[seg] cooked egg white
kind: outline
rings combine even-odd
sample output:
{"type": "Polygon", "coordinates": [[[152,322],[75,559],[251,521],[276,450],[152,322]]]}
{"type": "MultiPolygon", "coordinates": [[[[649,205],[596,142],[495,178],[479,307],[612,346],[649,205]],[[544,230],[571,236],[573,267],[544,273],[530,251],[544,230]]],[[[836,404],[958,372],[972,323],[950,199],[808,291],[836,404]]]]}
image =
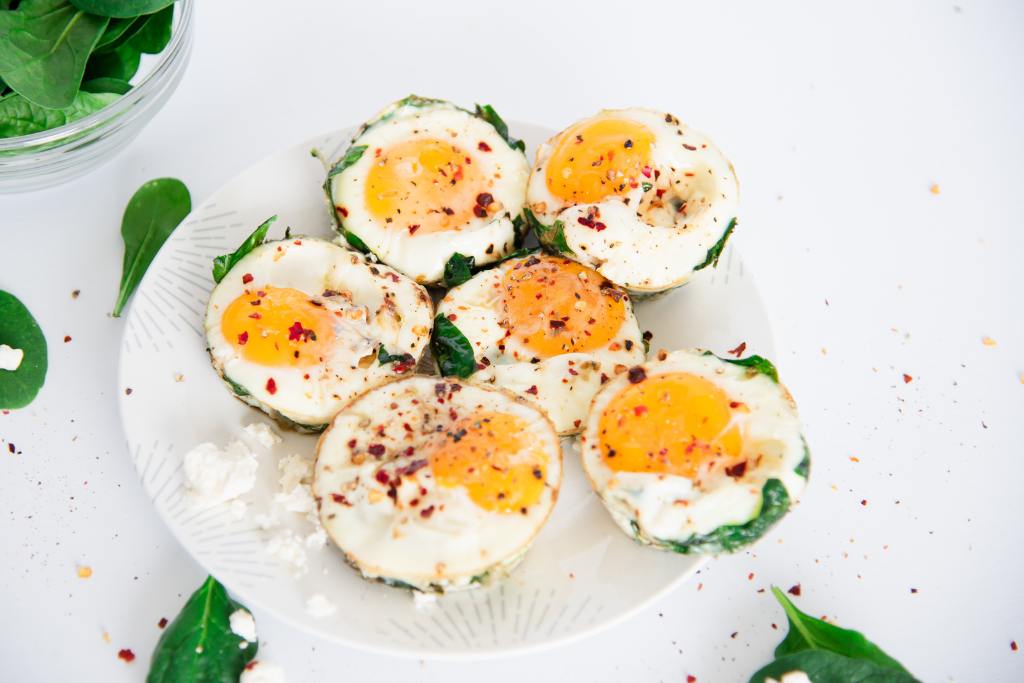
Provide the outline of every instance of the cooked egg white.
{"type": "Polygon", "coordinates": [[[342,409],[319,441],[314,487],[323,526],[349,562],[368,578],[428,592],[443,592],[472,587],[509,572],[520,561],[555,505],[562,475],[560,443],[550,421],[531,403],[499,390],[436,377],[415,376],[395,381],[366,393],[342,409]]]}
{"type": "Polygon", "coordinates": [[[716,263],[737,215],[739,191],[732,165],[708,139],[669,114],[633,107],[620,110],[606,110],[574,124],[540,146],[528,185],[527,205],[536,220],[535,228],[543,243],[591,267],[615,283],[637,293],[660,292],[685,283],[695,271],[716,263]]]}
{"type": "Polygon", "coordinates": [[[446,262],[456,253],[473,258],[478,265],[493,262],[514,249],[517,236],[514,222],[521,214],[530,167],[523,152],[512,148],[489,122],[446,101],[410,97],[393,104],[365,124],[340,162],[330,172],[326,186],[339,229],[351,245],[371,251],[382,261],[422,283],[438,283],[442,278],[446,262]]]}
{"type": "Polygon", "coordinates": [[[306,237],[266,243],[249,252],[212,291],[205,321],[207,342],[213,366],[240,399],[299,429],[321,429],[341,407],[359,393],[413,370],[429,339],[433,316],[431,300],[423,288],[385,265],[368,263],[364,256],[324,240],[306,237]]]}
{"type": "Polygon", "coordinates": [[[637,541],[684,553],[731,552],[757,539],[788,510],[805,486],[809,460],[795,404],[770,364],[762,359],[727,361],[701,351],[677,351],[633,367],[606,384],[594,400],[581,441],[582,461],[589,480],[617,524],[637,541]]]}
{"type": "Polygon", "coordinates": [[[507,260],[497,267],[479,272],[468,281],[450,290],[438,305],[438,313],[448,318],[472,345],[478,369],[470,378],[473,382],[492,383],[533,401],[548,414],[560,435],[579,433],[593,397],[602,384],[617,372],[644,360],[644,345],[629,295],[592,269],[563,257],[538,254],[507,260]]]}

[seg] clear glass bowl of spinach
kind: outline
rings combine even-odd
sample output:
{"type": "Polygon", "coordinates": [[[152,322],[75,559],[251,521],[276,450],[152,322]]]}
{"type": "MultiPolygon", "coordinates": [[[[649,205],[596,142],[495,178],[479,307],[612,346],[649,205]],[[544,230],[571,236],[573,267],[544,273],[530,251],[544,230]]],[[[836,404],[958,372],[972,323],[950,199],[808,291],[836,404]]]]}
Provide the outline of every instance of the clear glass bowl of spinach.
{"type": "Polygon", "coordinates": [[[75,4],[62,0],[0,0],[0,11],[25,10],[27,1],[36,18],[8,16],[4,40],[20,31],[24,39],[0,56],[0,74],[9,73],[19,90],[4,82],[0,88],[0,149],[0,193],[23,192],[56,185],[83,174],[112,157],[136,137],[177,88],[191,53],[194,0],[178,0],[161,11],[171,16],[169,38],[166,25],[153,19],[147,28],[144,16],[106,17],[81,13],[81,7],[91,4],[116,6],[114,13],[131,14],[131,8],[150,9],[160,0],[76,0],[75,4]],[[66,53],[62,64],[53,64],[30,53],[35,48],[45,55],[66,53]],[[79,73],[85,67],[80,80],[75,79],[76,63],[79,73]],[[45,49],[36,46],[49,39],[45,49]],[[54,106],[42,107],[40,101],[54,106]]]}

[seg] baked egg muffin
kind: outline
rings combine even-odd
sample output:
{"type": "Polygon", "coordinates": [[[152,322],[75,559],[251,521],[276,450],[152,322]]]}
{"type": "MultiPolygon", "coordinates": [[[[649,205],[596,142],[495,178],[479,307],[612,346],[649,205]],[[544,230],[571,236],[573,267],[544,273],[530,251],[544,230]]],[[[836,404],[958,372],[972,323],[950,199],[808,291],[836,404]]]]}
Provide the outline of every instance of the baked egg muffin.
{"type": "Polygon", "coordinates": [[[509,573],[520,561],[552,511],[562,478],[560,443],[550,421],[533,404],[504,391],[436,377],[416,376],[398,380],[364,393],[340,411],[319,441],[313,486],[323,527],[351,564],[367,578],[426,592],[446,592],[473,587],[509,573]]]}
{"type": "Polygon", "coordinates": [[[385,265],[368,263],[365,256],[326,240],[303,237],[268,242],[254,248],[232,267],[212,291],[205,318],[205,333],[213,367],[237,397],[289,426],[308,431],[320,431],[341,407],[363,391],[413,371],[428,343],[434,310],[425,288],[385,265]]]}
{"type": "Polygon", "coordinates": [[[445,101],[411,96],[388,106],[360,129],[346,153],[330,170],[325,186],[339,232],[354,248],[375,254],[380,260],[421,283],[434,284],[442,280],[446,263],[457,253],[481,266],[497,260],[515,249],[530,168],[519,141],[509,138],[506,125],[489,106],[470,112],[445,101]]]}
{"type": "Polygon", "coordinates": [[[608,382],[595,397],[581,441],[581,460],[590,482],[620,529],[640,542],[676,552],[710,554],[735,551],[756,540],[785,515],[805,487],[810,459],[794,402],[769,362],[755,355],[741,360],[721,359],[707,352],[686,350],[659,354],[658,359],[637,365],[608,382]]]}
{"type": "Polygon", "coordinates": [[[527,189],[527,216],[542,243],[551,250],[593,268],[613,282],[637,294],[662,292],[685,283],[698,270],[715,265],[735,225],[739,197],[738,184],[732,165],[710,141],[669,114],[638,108],[602,111],[567,128],[539,147],[527,189]]]}
{"type": "Polygon", "coordinates": [[[538,253],[506,260],[497,267],[479,272],[466,282],[450,290],[439,304],[434,340],[435,357],[440,361],[442,374],[471,372],[469,379],[477,383],[491,383],[531,400],[548,414],[560,435],[579,433],[594,395],[612,375],[644,360],[644,343],[628,294],[594,270],[565,257],[538,253]],[[465,362],[456,363],[457,348],[462,348],[465,362]],[[452,341],[460,336],[466,340],[453,349],[452,341]]]}

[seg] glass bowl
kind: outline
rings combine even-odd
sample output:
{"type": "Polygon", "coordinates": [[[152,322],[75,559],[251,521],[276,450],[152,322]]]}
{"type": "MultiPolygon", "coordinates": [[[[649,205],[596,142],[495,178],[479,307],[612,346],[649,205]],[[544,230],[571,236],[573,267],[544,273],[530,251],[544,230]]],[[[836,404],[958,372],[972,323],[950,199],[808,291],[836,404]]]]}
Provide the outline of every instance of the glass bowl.
{"type": "Polygon", "coordinates": [[[0,193],[23,192],[53,186],[79,176],[111,158],[136,137],[169,98],[178,85],[188,63],[191,51],[194,0],[177,0],[170,42],[160,54],[154,56],[148,71],[135,81],[131,90],[111,104],[87,116],[62,126],[29,135],[0,139],[0,193]]]}

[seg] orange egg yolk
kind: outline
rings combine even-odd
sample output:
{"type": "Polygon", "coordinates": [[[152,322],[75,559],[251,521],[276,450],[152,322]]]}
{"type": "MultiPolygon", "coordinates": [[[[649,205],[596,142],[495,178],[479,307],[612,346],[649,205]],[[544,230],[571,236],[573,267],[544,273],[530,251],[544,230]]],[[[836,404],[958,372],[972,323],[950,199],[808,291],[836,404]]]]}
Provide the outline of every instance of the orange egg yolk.
{"type": "Polygon", "coordinates": [[[619,333],[626,316],[624,293],[613,286],[596,271],[564,258],[547,256],[532,256],[512,263],[505,271],[502,282],[505,308],[512,334],[540,358],[575,352],[588,352],[605,346],[619,333]]]}
{"type": "Polygon", "coordinates": [[[292,288],[265,287],[258,290],[248,290],[229,304],[222,317],[221,328],[224,337],[246,361],[267,367],[306,366],[320,363],[334,342],[332,314],[321,306],[315,305],[308,294],[292,288]]]}
{"type": "Polygon", "coordinates": [[[492,195],[488,195],[484,175],[478,164],[474,166],[471,156],[455,144],[437,139],[412,139],[375,152],[376,157],[365,183],[365,200],[368,211],[379,222],[412,234],[425,234],[452,229],[469,223],[476,218],[487,217],[499,209],[492,195]]]}
{"type": "Polygon", "coordinates": [[[652,176],[651,150],[656,136],[646,127],[629,119],[608,117],[578,123],[563,132],[555,145],[546,167],[546,184],[551,194],[570,205],[599,202],[610,196],[625,194],[652,176]]]}
{"type": "Polygon", "coordinates": [[[484,510],[503,513],[522,513],[540,501],[545,487],[547,458],[544,452],[532,444],[526,422],[517,416],[496,412],[480,412],[456,422],[447,432],[445,441],[429,457],[430,466],[438,484],[446,487],[464,487],[473,502],[484,510]]]}
{"type": "Polygon", "coordinates": [[[725,392],[707,379],[687,373],[669,373],[649,377],[624,389],[610,401],[599,419],[599,437],[603,462],[613,471],[662,473],[694,478],[708,465],[721,461],[727,466],[739,458],[743,445],[740,429],[732,420],[734,410],[741,408],[741,404],[733,403],[725,392]]]}

